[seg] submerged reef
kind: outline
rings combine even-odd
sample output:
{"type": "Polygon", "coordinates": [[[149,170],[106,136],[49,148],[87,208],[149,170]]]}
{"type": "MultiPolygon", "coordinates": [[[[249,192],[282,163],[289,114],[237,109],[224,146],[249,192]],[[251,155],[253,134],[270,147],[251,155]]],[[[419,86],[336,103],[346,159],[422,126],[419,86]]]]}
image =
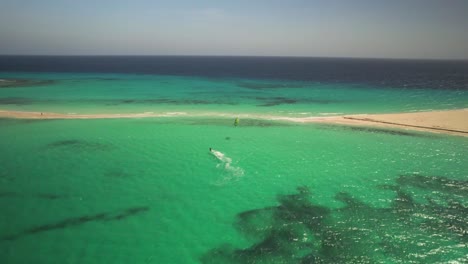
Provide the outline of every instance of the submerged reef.
{"type": "Polygon", "coordinates": [[[57,81],[51,80],[43,80],[23,79],[0,79],[0,88],[6,88],[25,87],[55,84],[54,83],[57,81]]]}
{"type": "Polygon", "coordinates": [[[54,200],[61,199],[69,197],[65,195],[61,195],[50,193],[29,193],[25,194],[16,192],[6,191],[5,192],[1,191],[0,192],[0,198],[26,198],[30,197],[31,198],[35,198],[47,200],[54,200]]]}
{"type": "Polygon", "coordinates": [[[460,198],[466,198],[468,182],[439,177],[415,175],[403,175],[398,178],[395,185],[376,186],[378,190],[394,192],[394,198],[388,207],[373,207],[345,192],[339,193],[334,198],[345,206],[338,208],[329,208],[313,203],[313,193],[306,187],[298,187],[296,193],[278,196],[278,205],[242,212],[237,215],[234,227],[251,242],[251,246],[244,248],[237,248],[233,245],[225,244],[211,250],[201,257],[202,263],[389,263],[429,263],[468,260],[466,253],[466,246],[468,242],[468,208],[460,198]]]}
{"type": "Polygon", "coordinates": [[[34,103],[34,100],[32,99],[20,97],[8,97],[4,98],[0,98],[0,105],[28,105],[34,103]]]}
{"type": "Polygon", "coordinates": [[[267,83],[247,82],[243,82],[235,84],[238,86],[238,87],[255,90],[275,89],[294,88],[304,88],[309,86],[307,84],[295,83],[267,83]]]}
{"type": "Polygon", "coordinates": [[[436,139],[438,137],[435,135],[417,131],[404,130],[400,128],[394,128],[396,129],[388,128],[383,128],[367,126],[353,126],[334,124],[317,124],[315,127],[319,129],[334,130],[343,130],[363,133],[376,134],[388,135],[399,136],[411,137],[426,138],[432,138],[436,139]]]}
{"type": "Polygon", "coordinates": [[[388,129],[369,127],[365,127],[343,126],[344,129],[355,131],[382,134],[395,135],[399,136],[420,137],[429,137],[431,136],[423,133],[422,133],[399,130],[388,129]]]}
{"type": "MultiPolygon", "coordinates": [[[[258,97],[252,97],[252,99],[254,99],[261,103],[257,104],[257,106],[264,107],[268,107],[281,105],[300,104],[320,104],[318,105],[333,104],[341,103],[344,101],[340,100],[329,99],[309,98],[291,98],[278,96],[276,97],[262,97],[256,96],[258,97]]],[[[246,97],[249,98],[251,97],[246,97]]]]}
{"type": "Polygon", "coordinates": [[[93,142],[84,140],[74,139],[71,139],[67,140],[61,140],[52,142],[47,145],[47,148],[69,148],[75,150],[97,150],[106,151],[111,150],[115,147],[112,145],[107,143],[93,142]]]}
{"type": "Polygon", "coordinates": [[[159,98],[154,98],[152,99],[136,99],[114,100],[93,100],[94,102],[98,101],[104,103],[109,106],[123,105],[140,104],[159,104],[180,105],[207,105],[216,104],[231,105],[235,105],[239,103],[226,100],[213,100],[191,99],[181,99],[159,98]]]}
{"type": "Polygon", "coordinates": [[[150,207],[142,206],[140,207],[134,207],[121,210],[113,212],[104,212],[96,214],[90,215],[85,215],[77,217],[69,218],[56,222],[33,227],[22,231],[18,233],[10,235],[4,236],[1,240],[10,241],[19,239],[23,237],[54,230],[61,229],[69,228],[82,225],[91,222],[100,222],[119,221],[127,218],[133,216],[149,211],[150,207]]]}

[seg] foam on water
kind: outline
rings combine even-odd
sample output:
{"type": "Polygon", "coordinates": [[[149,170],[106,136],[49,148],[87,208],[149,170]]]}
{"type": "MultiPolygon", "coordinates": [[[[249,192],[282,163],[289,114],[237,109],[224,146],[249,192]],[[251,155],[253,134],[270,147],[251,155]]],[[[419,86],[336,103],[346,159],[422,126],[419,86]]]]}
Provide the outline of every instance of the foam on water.
{"type": "Polygon", "coordinates": [[[240,177],[244,175],[244,170],[241,168],[236,166],[232,166],[232,158],[231,158],[227,156],[223,153],[217,150],[211,149],[210,148],[210,152],[217,158],[220,163],[217,164],[216,167],[222,169],[225,173],[223,180],[220,182],[216,182],[219,184],[223,184],[236,178],[240,177]]]}

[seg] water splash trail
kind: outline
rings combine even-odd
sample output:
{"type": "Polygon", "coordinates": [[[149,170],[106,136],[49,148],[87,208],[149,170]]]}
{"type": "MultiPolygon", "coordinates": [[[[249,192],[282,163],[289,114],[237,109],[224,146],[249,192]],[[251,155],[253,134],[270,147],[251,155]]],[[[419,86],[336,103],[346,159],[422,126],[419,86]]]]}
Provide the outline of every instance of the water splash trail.
{"type": "Polygon", "coordinates": [[[210,152],[221,162],[216,165],[217,168],[221,168],[228,174],[224,177],[223,181],[229,181],[233,179],[235,177],[239,177],[243,176],[244,172],[242,168],[234,166],[232,166],[232,159],[221,152],[217,150],[211,149],[210,152]]]}

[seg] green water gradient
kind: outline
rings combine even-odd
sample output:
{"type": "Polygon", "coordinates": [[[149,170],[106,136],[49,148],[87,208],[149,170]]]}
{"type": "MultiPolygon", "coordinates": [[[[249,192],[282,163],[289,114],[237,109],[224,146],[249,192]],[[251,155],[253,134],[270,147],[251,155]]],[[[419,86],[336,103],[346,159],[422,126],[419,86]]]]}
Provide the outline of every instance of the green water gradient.
{"type": "Polygon", "coordinates": [[[341,126],[305,125],[248,119],[234,127],[231,119],[178,117],[110,120],[28,120],[0,119],[0,209],[0,263],[309,263],[318,262],[351,263],[428,263],[456,261],[466,261],[467,201],[468,142],[466,138],[415,132],[376,129],[356,130],[341,126]],[[219,152],[209,152],[210,147],[219,152]]]}
{"type": "Polygon", "coordinates": [[[306,82],[294,81],[206,78],[197,77],[117,74],[39,73],[0,73],[0,79],[18,79],[51,81],[37,85],[20,85],[16,87],[0,87],[0,109],[23,111],[34,111],[85,114],[114,113],[137,113],[150,112],[157,113],[182,112],[190,115],[203,113],[252,114],[278,115],[295,117],[366,113],[379,113],[420,111],[464,108],[468,107],[468,91],[447,89],[411,89],[403,87],[372,87],[358,84],[306,82]]]}
{"type": "Polygon", "coordinates": [[[0,87],[0,109],[83,114],[116,113],[180,113],[178,117],[105,120],[36,120],[0,119],[0,263],[367,263],[442,263],[467,261],[467,200],[468,142],[466,138],[408,131],[312,124],[306,125],[245,118],[248,114],[299,117],[363,113],[382,113],[467,108],[468,91],[449,89],[418,89],[370,87],[358,84],[144,75],[56,73],[0,73],[0,79],[23,79],[35,81],[0,87]],[[238,127],[233,126],[233,116],[242,115],[238,127]]]}

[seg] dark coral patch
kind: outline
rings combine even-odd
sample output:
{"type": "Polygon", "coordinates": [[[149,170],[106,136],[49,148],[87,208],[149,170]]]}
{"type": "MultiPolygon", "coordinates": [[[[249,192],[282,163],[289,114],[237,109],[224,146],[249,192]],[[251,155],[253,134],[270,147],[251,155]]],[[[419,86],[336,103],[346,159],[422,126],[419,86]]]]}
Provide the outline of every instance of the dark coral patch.
{"type": "Polygon", "coordinates": [[[105,212],[92,215],[86,215],[78,217],[68,218],[54,223],[46,224],[30,228],[16,234],[5,236],[4,235],[3,240],[10,240],[8,241],[16,240],[22,237],[55,230],[69,228],[79,226],[91,222],[102,222],[117,221],[146,212],[151,208],[143,206],[141,207],[134,207],[114,212],[105,212]]]}
{"type": "Polygon", "coordinates": [[[47,147],[52,148],[70,148],[80,150],[99,150],[104,151],[111,150],[113,149],[113,145],[106,143],[94,142],[82,140],[75,139],[71,139],[69,140],[62,140],[53,142],[48,144],[47,147]]]}
{"type": "Polygon", "coordinates": [[[42,80],[22,79],[0,79],[0,88],[6,88],[25,87],[29,87],[47,85],[53,84],[57,81],[51,80],[42,80]]]}
{"type": "Polygon", "coordinates": [[[421,133],[405,131],[401,130],[383,129],[379,128],[363,127],[353,127],[349,126],[345,128],[348,130],[363,132],[375,133],[382,134],[396,135],[401,136],[420,137],[429,137],[428,135],[421,133]]]}
{"type": "Polygon", "coordinates": [[[7,105],[28,105],[34,103],[34,100],[32,99],[20,97],[7,97],[5,98],[0,98],[0,104],[7,105]]]}
{"type": "Polygon", "coordinates": [[[468,243],[468,209],[460,199],[465,196],[466,181],[454,180],[443,177],[432,177],[416,175],[400,176],[394,185],[382,185],[377,188],[395,192],[394,198],[388,207],[373,207],[345,192],[338,193],[335,198],[343,203],[343,207],[333,209],[314,204],[309,198],[313,197],[307,188],[299,187],[296,194],[278,196],[279,205],[246,211],[238,214],[235,224],[236,229],[253,241],[250,247],[238,249],[228,243],[211,250],[201,257],[202,263],[378,263],[385,262],[412,263],[443,262],[449,259],[463,259],[465,255],[464,250],[456,245],[468,243]],[[414,188],[424,190],[425,203],[415,197],[414,188]],[[450,242],[453,247],[447,247],[446,251],[435,254],[427,254],[450,242]],[[435,202],[434,192],[438,195],[435,202]]]}

